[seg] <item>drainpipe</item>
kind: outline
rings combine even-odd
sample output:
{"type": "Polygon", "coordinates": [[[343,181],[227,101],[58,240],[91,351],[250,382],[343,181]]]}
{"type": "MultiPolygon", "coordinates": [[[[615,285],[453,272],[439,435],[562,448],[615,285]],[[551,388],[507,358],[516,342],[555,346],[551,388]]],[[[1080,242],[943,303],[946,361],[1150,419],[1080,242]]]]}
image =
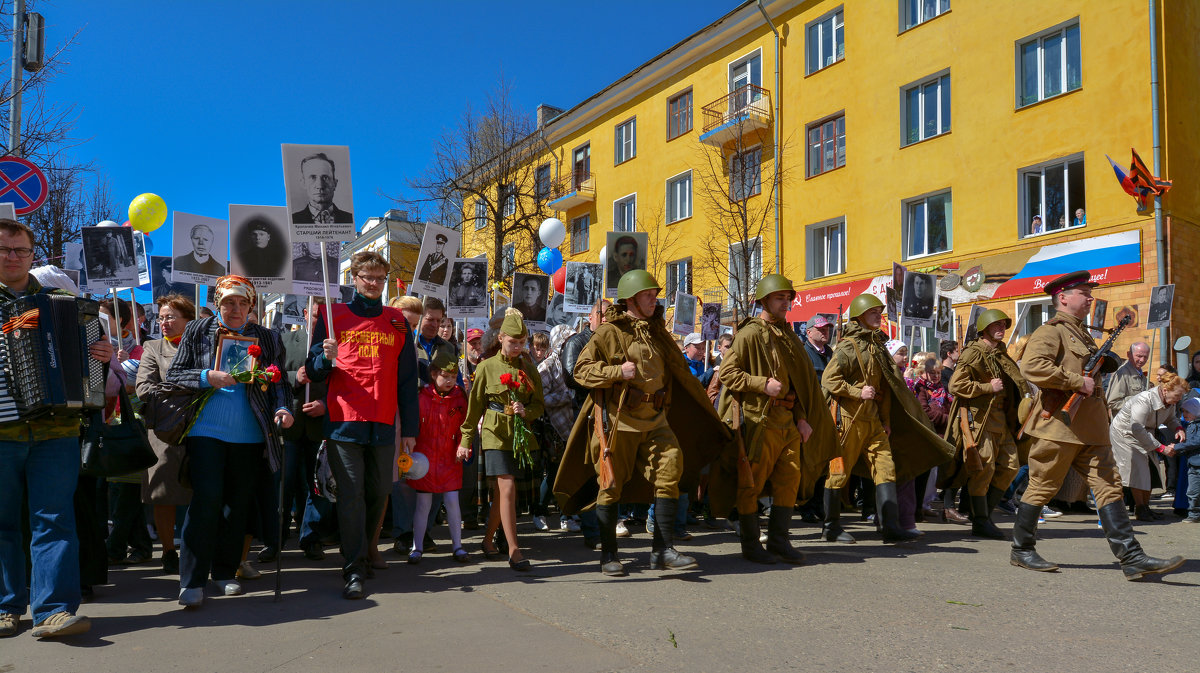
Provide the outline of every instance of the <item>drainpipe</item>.
{"type": "MultiPolygon", "coordinates": [[[[1152,132],[1153,144],[1153,171],[1156,176],[1162,176],[1161,155],[1161,134],[1159,100],[1157,0],[1149,0],[1149,15],[1151,66],[1152,132]]],[[[1167,285],[1167,250],[1162,209],[1161,195],[1156,195],[1154,202],[1155,229],[1158,285],[1167,285]]],[[[1160,362],[1170,363],[1170,334],[1168,326],[1160,338],[1160,362]]]]}
{"type": "Polygon", "coordinates": [[[780,58],[780,35],[762,4],[762,0],[757,0],[757,6],[774,35],[775,39],[775,88],[774,92],[775,108],[775,117],[773,127],[775,153],[774,168],[774,211],[776,244],[775,257],[775,274],[781,273],[781,252],[782,246],[780,222],[781,198],[781,188],[779,179],[780,165],[782,159],[780,141],[780,101],[781,97],[780,58]]]}

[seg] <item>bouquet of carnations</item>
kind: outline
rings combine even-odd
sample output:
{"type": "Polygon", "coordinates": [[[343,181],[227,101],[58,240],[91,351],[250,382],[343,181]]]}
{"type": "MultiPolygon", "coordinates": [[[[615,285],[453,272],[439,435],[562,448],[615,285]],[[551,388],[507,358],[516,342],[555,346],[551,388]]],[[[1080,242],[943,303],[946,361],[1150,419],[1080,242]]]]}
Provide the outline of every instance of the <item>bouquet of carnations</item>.
{"type": "Polygon", "coordinates": [[[257,383],[264,392],[267,388],[267,384],[278,382],[282,379],[282,373],[276,365],[272,364],[264,369],[257,366],[257,359],[263,354],[260,345],[253,344],[248,347],[247,355],[233,367],[229,373],[237,382],[246,384],[257,383]],[[251,357],[255,358],[255,366],[249,369],[242,369],[242,365],[251,357]]]}
{"type": "Polygon", "coordinates": [[[516,377],[509,373],[505,373],[500,376],[500,382],[508,389],[509,401],[505,406],[505,414],[513,417],[513,452],[519,467],[528,468],[533,468],[532,449],[532,435],[523,418],[513,412],[513,404],[519,401],[516,393],[521,390],[533,391],[533,385],[528,376],[523,370],[519,370],[516,377]]]}

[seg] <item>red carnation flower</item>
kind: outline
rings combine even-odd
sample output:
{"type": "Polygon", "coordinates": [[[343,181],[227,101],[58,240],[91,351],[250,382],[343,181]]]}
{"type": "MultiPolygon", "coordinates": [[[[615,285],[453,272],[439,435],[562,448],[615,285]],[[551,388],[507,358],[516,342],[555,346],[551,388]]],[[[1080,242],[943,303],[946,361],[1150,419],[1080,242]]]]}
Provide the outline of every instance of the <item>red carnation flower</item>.
{"type": "Polygon", "coordinates": [[[253,344],[248,347],[248,352],[250,356],[254,357],[258,357],[262,355],[262,350],[260,346],[256,344],[253,344]]]}
{"type": "Polygon", "coordinates": [[[270,382],[279,382],[282,377],[282,373],[276,365],[272,364],[266,368],[266,372],[270,378],[270,382]]]}
{"type": "Polygon", "coordinates": [[[500,382],[506,386],[511,386],[513,382],[512,374],[508,373],[503,373],[500,377],[500,382]]]}

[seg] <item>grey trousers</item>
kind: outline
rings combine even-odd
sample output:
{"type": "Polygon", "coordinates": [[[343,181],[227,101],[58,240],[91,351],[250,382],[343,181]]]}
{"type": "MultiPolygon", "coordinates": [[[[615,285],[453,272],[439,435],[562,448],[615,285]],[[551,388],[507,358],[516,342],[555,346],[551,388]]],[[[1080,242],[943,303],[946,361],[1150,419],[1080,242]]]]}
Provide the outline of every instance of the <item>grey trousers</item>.
{"type": "Polygon", "coordinates": [[[375,446],[330,440],[330,466],[337,484],[337,515],[341,541],[341,551],[344,558],[343,576],[346,580],[352,575],[366,576],[368,565],[368,547],[386,503],[391,487],[392,461],[396,451],[393,444],[375,446]]]}

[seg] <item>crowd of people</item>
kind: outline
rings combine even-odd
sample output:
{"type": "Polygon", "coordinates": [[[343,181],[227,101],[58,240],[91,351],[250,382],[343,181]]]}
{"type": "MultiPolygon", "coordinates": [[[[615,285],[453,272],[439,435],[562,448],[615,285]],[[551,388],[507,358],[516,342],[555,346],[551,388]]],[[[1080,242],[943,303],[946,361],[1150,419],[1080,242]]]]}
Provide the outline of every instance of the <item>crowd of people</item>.
{"type": "MultiPolygon", "coordinates": [[[[790,279],[764,276],[756,291],[756,314],[713,343],[668,332],[653,275],[635,269],[620,276],[615,301],[599,300],[579,326],[532,334],[517,309],[498,309],[486,328],[461,331],[437,298],[401,297],[384,304],[389,264],[374,251],[351,257],[354,300],[304,310],[304,325],[277,332],[257,324],[257,293],[250,280],[224,275],[215,285],[215,313],[200,317],[189,298],[170,294],[157,300],[161,339],[140,336],[139,317],[121,300],[106,299],[101,309],[122,323],[119,345],[91,344],[90,356],[110,364],[107,414],[112,423],[123,413],[116,403],[123,388],[139,406],[191,394],[185,430],[174,443],[150,433],[157,462],[146,471],[104,479],[79,474],[79,417],[62,415],[0,424],[0,638],[20,632],[20,619],[30,607],[35,637],[59,637],[87,631],[79,605],[107,582],[108,567],[152,563],[156,538],[163,574],[179,576],[178,604],[200,608],[210,587],[233,597],[263,573],[255,565],[275,561],[293,535],[306,560],[324,560],[335,545],[341,556],[342,597],[362,599],[369,581],[388,565],[381,537],[410,565],[441,549],[434,533],[444,522],[453,563],[503,561],[517,574],[530,571],[540,553],[522,545],[519,528],[579,535],[606,577],[626,575],[627,558],[617,546],[643,525],[651,540],[651,569],[687,570],[701,565],[682,545],[700,527],[739,539],[741,557],[754,564],[804,563],[790,531],[796,518],[818,527],[821,541],[849,545],[868,533],[871,523],[885,543],[909,543],[923,535],[918,524],[930,519],[971,526],[967,535],[1008,540],[998,513],[1014,517],[1010,563],[1036,571],[1058,570],[1035,547],[1037,525],[1071,510],[1096,515],[1127,579],[1171,571],[1184,562],[1147,556],[1131,530],[1130,510],[1140,522],[1165,517],[1150,501],[1156,488],[1169,496],[1175,515],[1200,523],[1200,352],[1185,381],[1165,366],[1147,376],[1148,346],[1134,343],[1126,359],[1106,358],[1106,382],[1087,375],[1081,365],[1097,348],[1083,322],[1093,288],[1086,272],[1066,275],[1047,285],[1058,316],[1009,346],[1012,320],[991,308],[977,319],[978,340],[910,354],[881,329],[884,303],[867,294],[854,298],[843,325],[815,315],[798,335],[786,318],[796,294],[790,279]],[[251,343],[234,367],[223,358],[227,344],[251,343]],[[868,532],[850,533],[841,513],[857,512],[868,532]]],[[[0,295],[73,290],[69,280],[52,267],[32,269],[32,233],[14,220],[0,220],[0,295]]]]}

